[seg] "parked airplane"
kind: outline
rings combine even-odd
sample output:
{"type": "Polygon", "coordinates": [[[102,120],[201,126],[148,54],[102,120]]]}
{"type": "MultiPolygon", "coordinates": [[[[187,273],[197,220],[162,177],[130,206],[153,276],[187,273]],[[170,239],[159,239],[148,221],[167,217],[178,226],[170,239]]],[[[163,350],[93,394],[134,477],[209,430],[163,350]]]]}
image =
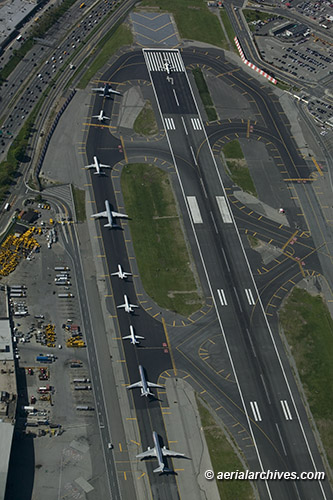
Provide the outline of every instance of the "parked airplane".
{"type": "Polygon", "coordinates": [[[100,115],[93,115],[92,118],[96,118],[101,122],[105,121],[104,120],[104,119],[109,120],[110,120],[110,118],[104,115],[104,111],[102,109],[99,114],[100,115]]]}
{"type": "Polygon", "coordinates": [[[96,156],[94,156],[93,159],[94,163],[89,165],[85,166],[86,169],[94,168],[96,169],[96,173],[95,171],[94,174],[101,175],[105,173],[101,171],[101,168],[111,168],[111,166],[103,164],[101,164],[96,156]]]}
{"type": "Polygon", "coordinates": [[[128,216],[125,214],[120,213],[112,211],[111,212],[109,201],[105,199],[105,205],[106,211],[91,215],[91,217],[96,218],[107,217],[108,219],[108,223],[104,225],[104,227],[108,227],[112,228],[119,227],[114,221],[114,218],[119,217],[123,217],[127,218],[128,216]]]}
{"type": "Polygon", "coordinates": [[[141,453],[135,456],[141,459],[147,458],[151,458],[156,457],[158,461],[159,466],[153,470],[154,473],[158,472],[167,473],[173,471],[165,466],[163,459],[164,456],[175,457],[185,457],[185,455],[168,449],[164,446],[161,448],[158,437],[157,432],[153,431],[154,448],[148,447],[147,451],[141,453]]]}
{"type": "Polygon", "coordinates": [[[133,326],[131,324],[130,327],[130,335],[122,337],[124,339],[129,339],[131,340],[131,344],[135,345],[141,343],[136,339],[144,339],[144,337],[135,335],[133,326]]]}
{"type": "Polygon", "coordinates": [[[161,385],[151,383],[153,382],[149,382],[146,379],[145,373],[141,365],[139,365],[140,378],[140,382],[135,382],[137,383],[128,386],[127,389],[136,389],[137,387],[141,387],[141,396],[156,396],[149,389],[149,387],[158,387],[159,389],[163,389],[165,388],[161,385]]]}
{"type": "Polygon", "coordinates": [[[104,87],[95,88],[91,89],[94,91],[101,92],[103,93],[98,95],[105,97],[110,97],[110,94],[114,94],[121,95],[121,94],[119,91],[113,90],[109,84],[107,83],[105,83],[104,87]]]}
{"type": "Polygon", "coordinates": [[[170,61],[169,61],[166,59],[165,58],[162,67],[160,69],[167,72],[168,76],[170,74],[172,69],[175,69],[175,67],[171,65],[170,61]]]}
{"type": "Polygon", "coordinates": [[[132,276],[132,273],[126,272],[123,271],[121,266],[122,265],[118,264],[118,272],[111,273],[111,276],[116,276],[116,275],[121,279],[125,279],[129,276],[132,276]]]}
{"type": "Polygon", "coordinates": [[[128,298],[127,295],[124,295],[124,304],[116,306],[118,307],[116,308],[124,308],[124,310],[128,313],[132,313],[133,311],[134,313],[133,308],[137,308],[140,306],[131,304],[128,302],[128,298]]]}

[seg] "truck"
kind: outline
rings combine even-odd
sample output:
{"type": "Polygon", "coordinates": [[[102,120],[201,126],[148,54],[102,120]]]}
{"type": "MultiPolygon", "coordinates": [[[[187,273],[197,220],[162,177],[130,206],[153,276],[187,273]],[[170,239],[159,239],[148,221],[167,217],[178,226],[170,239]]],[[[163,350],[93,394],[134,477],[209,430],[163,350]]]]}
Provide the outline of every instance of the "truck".
{"type": "Polygon", "coordinates": [[[77,378],[72,381],[75,383],[89,383],[90,381],[90,379],[88,378],[77,378]]]}
{"type": "Polygon", "coordinates": [[[78,385],[74,386],[74,389],[77,390],[91,390],[92,388],[91,386],[87,385],[78,385]]]}
{"type": "Polygon", "coordinates": [[[59,267],[55,267],[54,270],[57,271],[69,271],[69,267],[67,266],[57,266],[59,267]]]}
{"type": "Polygon", "coordinates": [[[10,285],[10,289],[13,290],[22,290],[28,288],[24,285],[10,285]]]}
{"type": "Polygon", "coordinates": [[[67,286],[71,285],[71,282],[69,281],[59,280],[61,281],[57,280],[55,283],[55,285],[60,286],[67,286]]]}
{"type": "Polygon", "coordinates": [[[72,298],[75,296],[71,293],[65,293],[63,294],[58,294],[58,297],[61,298],[72,298]]]}
{"type": "Polygon", "coordinates": [[[93,411],[94,409],[94,407],[81,405],[77,405],[79,406],[76,406],[76,410],[81,411],[93,411]]]}
{"type": "Polygon", "coordinates": [[[36,361],[39,362],[48,363],[52,363],[53,359],[54,358],[49,357],[45,355],[46,356],[42,355],[40,355],[36,357],[36,361]]]}

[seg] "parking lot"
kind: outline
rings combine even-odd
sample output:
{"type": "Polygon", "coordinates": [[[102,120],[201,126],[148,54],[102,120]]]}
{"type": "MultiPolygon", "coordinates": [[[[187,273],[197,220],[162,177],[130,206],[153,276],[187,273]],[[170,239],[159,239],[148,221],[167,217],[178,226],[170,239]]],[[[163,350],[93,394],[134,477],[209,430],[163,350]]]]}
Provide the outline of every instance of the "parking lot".
{"type": "MultiPolygon", "coordinates": [[[[99,432],[96,415],[93,390],[89,371],[84,331],[81,326],[81,314],[77,294],[75,277],[71,270],[71,263],[59,240],[58,225],[54,223],[56,216],[50,203],[43,201],[42,203],[32,202],[24,204],[26,211],[32,207],[41,214],[33,223],[24,227],[21,220],[19,228],[23,235],[28,230],[33,235],[34,247],[26,250],[25,255],[29,257],[20,259],[13,271],[3,278],[2,284],[8,284],[14,327],[14,351],[18,369],[18,396],[17,433],[13,444],[12,459],[15,463],[11,469],[17,475],[27,476],[29,471],[22,461],[25,451],[22,439],[33,444],[34,462],[40,466],[31,472],[34,478],[33,490],[35,498],[40,498],[46,487],[51,499],[60,492],[68,498],[84,498],[84,490],[88,483],[77,484],[76,480],[80,475],[89,479],[92,473],[90,450],[87,439],[87,427],[92,435],[99,432]],[[66,453],[66,470],[62,471],[65,482],[59,481],[59,474],[66,453]],[[44,471],[51,468],[58,471],[52,477],[44,471]],[[48,454],[51,446],[52,457],[48,454]]],[[[7,491],[11,498],[16,498],[15,481],[8,479],[13,488],[7,491]]],[[[18,236],[23,245],[29,239],[18,236]]],[[[13,245],[5,250],[12,252],[13,245]]],[[[17,237],[14,231],[10,238],[17,237]]]]}

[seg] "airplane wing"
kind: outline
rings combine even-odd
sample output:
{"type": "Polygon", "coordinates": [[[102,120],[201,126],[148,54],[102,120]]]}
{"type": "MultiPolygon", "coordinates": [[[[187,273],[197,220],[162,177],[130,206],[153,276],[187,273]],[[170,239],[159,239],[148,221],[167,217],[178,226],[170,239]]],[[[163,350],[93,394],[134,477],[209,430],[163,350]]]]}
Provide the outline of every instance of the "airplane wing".
{"type": "Polygon", "coordinates": [[[141,458],[156,457],[156,452],[154,447],[153,449],[149,449],[144,452],[140,453],[141,454],[136,455],[136,458],[141,458]]]}
{"type": "Polygon", "coordinates": [[[90,216],[94,218],[107,217],[107,212],[105,211],[95,214],[93,214],[90,216]]]}
{"type": "Polygon", "coordinates": [[[179,456],[177,457],[185,456],[185,454],[181,453],[166,449],[165,445],[162,449],[161,447],[162,455],[164,456],[175,457],[179,456]]]}
{"type": "MultiPolygon", "coordinates": [[[[164,388],[163,386],[153,383],[147,381],[147,386],[150,387],[160,388],[164,388]]],[[[138,338],[140,338],[139,336],[138,338]]]]}
{"type": "Polygon", "coordinates": [[[131,385],[127,386],[127,389],[137,388],[142,387],[142,382],[140,381],[131,385]]]}
{"type": "Polygon", "coordinates": [[[121,217],[128,218],[128,216],[129,215],[120,213],[116,212],[113,212],[112,210],[111,215],[112,213],[112,217],[121,217]]]}
{"type": "Polygon", "coordinates": [[[91,164],[84,167],[84,168],[88,169],[93,168],[95,168],[95,164],[91,164]]]}
{"type": "Polygon", "coordinates": [[[121,304],[123,305],[118,305],[117,308],[125,308],[126,306],[126,304],[121,304]]]}
{"type": "Polygon", "coordinates": [[[105,89],[102,87],[98,87],[100,88],[94,88],[91,90],[96,91],[102,91],[105,89]]]}
{"type": "Polygon", "coordinates": [[[100,163],[100,167],[107,168],[111,168],[111,166],[100,163]]]}

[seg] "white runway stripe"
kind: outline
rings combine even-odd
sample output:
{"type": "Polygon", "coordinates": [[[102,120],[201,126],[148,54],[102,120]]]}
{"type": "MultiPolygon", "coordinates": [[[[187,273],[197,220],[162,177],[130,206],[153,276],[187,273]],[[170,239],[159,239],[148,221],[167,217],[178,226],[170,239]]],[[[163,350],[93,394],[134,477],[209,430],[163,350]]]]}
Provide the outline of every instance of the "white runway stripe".
{"type": "Polygon", "coordinates": [[[169,130],[175,130],[176,127],[175,126],[173,118],[164,118],[166,128],[169,130]]]}
{"type": "Polygon", "coordinates": [[[251,289],[245,289],[245,291],[248,301],[250,305],[255,305],[255,301],[253,297],[251,289]]]}
{"type": "Polygon", "coordinates": [[[253,401],[255,402],[250,402],[250,405],[256,422],[257,420],[262,421],[261,415],[259,410],[257,402],[253,401]]]}
{"type": "Polygon", "coordinates": [[[165,71],[165,63],[168,62],[170,66],[170,72],[184,72],[185,68],[182,59],[178,50],[159,50],[143,49],[144,56],[147,67],[149,71],[165,71]]]}
{"type": "Polygon", "coordinates": [[[191,122],[194,129],[195,130],[202,130],[202,128],[200,120],[197,118],[191,118],[191,122]]]}
{"type": "Polygon", "coordinates": [[[283,412],[286,419],[287,420],[292,420],[292,416],[288,405],[286,400],[282,400],[280,401],[282,408],[283,412]]]}
{"type": "Polygon", "coordinates": [[[217,289],[217,292],[222,306],[228,305],[227,304],[227,303],[224,291],[223,289],[217,289]]]}
{"type": "Polygon", "coordinates": [[[216,200],[222,217],[224,223],[232,223],[232,219],[226,202],[225,197],[221,196],[216,196],[216,200]]]}
{"type": "Polygon", "coordinates": [[[202,223],[204,223],[203,222],[199,208],[197,201],[195,196],[187,196],[187,199],[189,207],[193,221],[195,224],[202,223]]]}

